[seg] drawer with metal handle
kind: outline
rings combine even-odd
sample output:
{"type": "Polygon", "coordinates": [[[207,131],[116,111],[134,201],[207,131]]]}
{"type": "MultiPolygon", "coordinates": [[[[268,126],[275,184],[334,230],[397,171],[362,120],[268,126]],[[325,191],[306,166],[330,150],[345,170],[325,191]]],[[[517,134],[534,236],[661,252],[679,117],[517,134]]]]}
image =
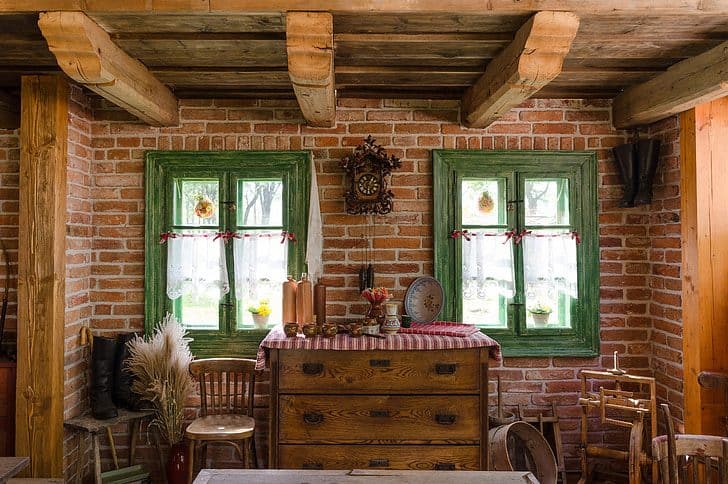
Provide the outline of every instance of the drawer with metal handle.
{"type": "Polygon", "coordinates": [[[439,440],[449,443],[457,441],[462,444],[477,443],[480,436],[479,416],[480,412],[480,400],[478,396],[459,395],[399,396],[359,396],[355,397],[336,395],[281,395],[279,403],[279,419],[278,436],[281,443],[330,442],[366,443],[377,441],[405,440],[412,443],[439,440]]]}
{"type": "Polygon", "coordinates": [[[361,393],[383,392],[392,393],[466,393],[477,392],[481,383],[480,358],[478,348],[461,350],[417,351],[326,351],[303,352],[292,350],[282,350],[278,370],[278,388],[281,393],[311,393],[328,392],[361,393]]]}
{"type": "Polygon", "coordinates": [[[479,470],[479,447],[475,446],[373,445],[369,446],[357,445],[280,445],[279,450],[280,468],[289,469],[398,469],[421,470],[479,470]]]}

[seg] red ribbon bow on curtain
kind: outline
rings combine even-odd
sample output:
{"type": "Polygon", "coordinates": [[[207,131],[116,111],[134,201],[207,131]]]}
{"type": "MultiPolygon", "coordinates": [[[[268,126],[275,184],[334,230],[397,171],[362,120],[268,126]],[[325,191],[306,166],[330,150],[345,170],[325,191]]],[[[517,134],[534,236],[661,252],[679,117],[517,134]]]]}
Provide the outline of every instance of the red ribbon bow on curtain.
{"type": "Polygon", "coordinates": [[[575,240],[575,242],[578,246],[581,242],[581,237],[578,231],[574,231],[570,232],[570,235],[573,240],[575,240]]]}
{"type": "Polygon", "coordinates": [[[168,232],[164,232],[160,234],[160,239],[159,244],[163,244],[167,242],[168,239],[173,238],[177,238],[178,236],[179,235],[173,232],[169,231],[168,232]]]}
{"type": "Polygon", "coordinates": [[[285,231],[284,230],[281,234],[282,238],[281,240],[281,244],[282,244],[287,240],[289,240],[294,243],[298,241],[297,240],[295,234],[291,232],[285,231]]]}
{"type": "Polygon", "coordinates": [[[472,240],[471,239],[471,234],[467,229],[465,230],[458,230],[456,229],[451,232],[450,237],[454,239],[458,239],[456,238],[462,237],[468,241],[472,240]]]}

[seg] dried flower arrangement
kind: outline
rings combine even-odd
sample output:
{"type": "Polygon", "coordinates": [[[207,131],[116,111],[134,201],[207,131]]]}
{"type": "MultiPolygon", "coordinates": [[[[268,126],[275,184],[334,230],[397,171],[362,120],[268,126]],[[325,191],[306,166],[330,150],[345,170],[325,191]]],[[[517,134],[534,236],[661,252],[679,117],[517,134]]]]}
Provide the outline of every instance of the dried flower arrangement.
{"type": "Polygon", "coordinates": [[[376,287],[374,288],[368,288],[361,292],[361,296],[369,302],[373,304],[382,302],[388,300],[390,296],[387,288],[383,287],[376,287]]]}
{"type": "Polygon", "coordinates": [[[171,445],[182,441],[183,433],[184,403],[194,390],[194,382],[189,371],[189,364],[193,358],[185,337],[185,330],[173,315],[168,313],[150,338],[138,337],[129,342],[130,357],[126,368],[136,377],[131,389],[152,404],[155,412],[155,417],[150,425],[156,427],[163,438],[171,445]]]}

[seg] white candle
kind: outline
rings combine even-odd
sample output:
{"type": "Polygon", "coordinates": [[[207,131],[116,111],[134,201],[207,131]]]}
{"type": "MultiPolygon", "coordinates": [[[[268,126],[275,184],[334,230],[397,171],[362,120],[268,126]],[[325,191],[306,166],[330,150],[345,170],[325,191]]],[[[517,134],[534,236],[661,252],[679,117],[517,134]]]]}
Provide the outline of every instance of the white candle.
{"type": "Polygon", "coordinates": [[[618,351],[614,351],[614,365],[613,367],[614,369],[618,369],[618,351]]]}

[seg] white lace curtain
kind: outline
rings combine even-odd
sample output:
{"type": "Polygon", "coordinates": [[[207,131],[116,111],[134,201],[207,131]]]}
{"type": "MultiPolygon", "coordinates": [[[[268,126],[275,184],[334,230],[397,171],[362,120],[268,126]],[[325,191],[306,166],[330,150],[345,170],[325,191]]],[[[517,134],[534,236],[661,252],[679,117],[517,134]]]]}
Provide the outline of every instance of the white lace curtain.
{"type": "Polygon", "coordinates": [[[237,299],[243,301],[247,304],[257,304],[262,299],[268,299],[273,307],[277,310],[282,284],[286,279],[288,245],[278,237],[253,236],[234,239],[235,294],[237,299]]]}
{"type": "Polygon", "coordinates": [[[564,293],[574,298],[578,298],[576,242],[569,234],[551,234],[539,237],[531,233],[522,239],[524,259],[524,274],[527,285],[549,285],[554,289],[564,293]]]}
{"type": "Polygon", "coordinates": [[[195,297],[207,296],[219,299],[229,292],[230,288],[225,257],[224,243],[222,239],[213,240],[213,236],[207,237],[198,236],[196,237],[170,237],[167,241],[168,258],[167,263],[167,294],[170,299],[176,299],[184,295],[190,294],[195,297]]]}
{"type": "Polygon", "coordinates": [[[513,242],[504,235],[495,236],[486,234],[471,233],[469,236],[470,240],[463,239],[462,244],[463,257],[462,262],[463,283],[470,289],[475,289],[479,295],[483,295],[493,290],[508,298],[513,297],[515,289],[514,282],[513,251],[513,242]]]}

